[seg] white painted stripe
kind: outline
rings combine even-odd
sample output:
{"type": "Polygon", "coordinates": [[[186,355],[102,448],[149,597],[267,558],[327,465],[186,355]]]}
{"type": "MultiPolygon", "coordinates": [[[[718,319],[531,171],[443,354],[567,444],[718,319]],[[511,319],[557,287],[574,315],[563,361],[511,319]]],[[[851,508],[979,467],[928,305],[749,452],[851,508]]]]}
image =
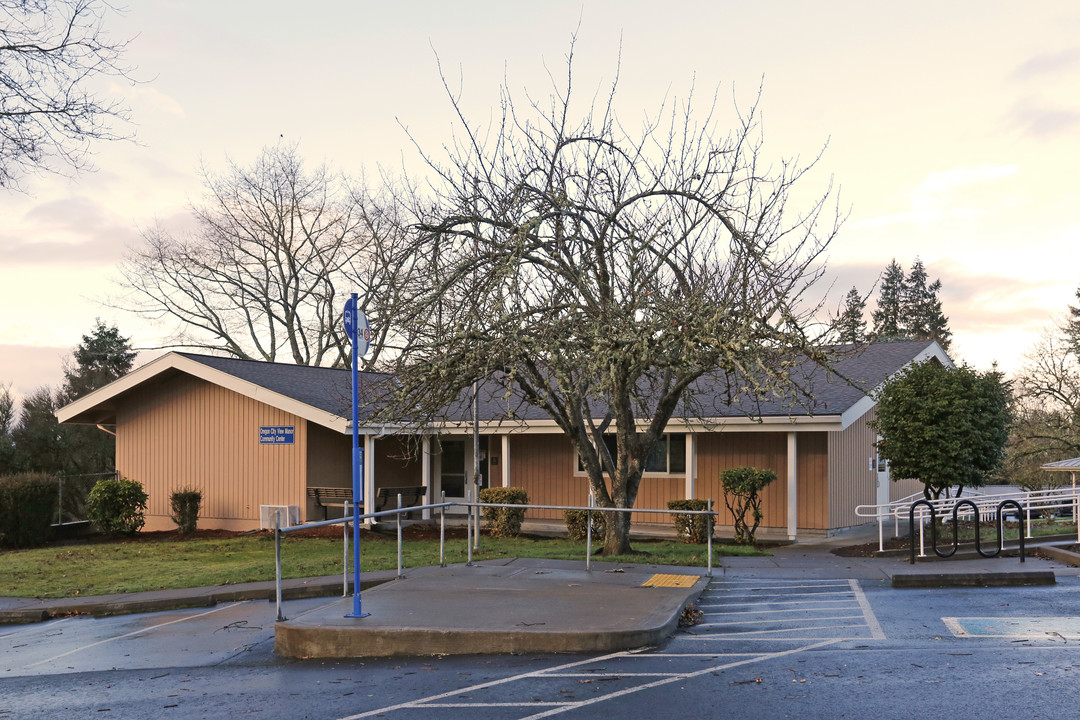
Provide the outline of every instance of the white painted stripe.
{"type": "Polygon", "coordinates": [[[857,580],[853,579],[849,581],[853,591],[855,592],[858,603],[862,609],[867,625],[871,631],[872,638],[878,640],[885,640],[886,636],[857,580]]]}
{"type": "Polygon", "coordinates": [[[721,599],[732,598],[753,598],[758,599],[772,597],[780,597],[784,598],[797,597],[819,597],[827,595],[842,595],[846,596],[850,595],[850,591],[822,591],[824,592],[804,593],[787,593],[765,594],[744,594],[723,596],[721,599]]]}
{"type": "Polygon", "coordinates": [[[566,707],[573,704],[567,702],[532,701],[528,702],[503,702],[481,703],[434,703],[430,705],[419,705],[415,707],[435,709],[450,708],[486,708],[509,707],[566,707]]]}
{"type": "MultiPolygon", "coordinates": [[[[856,601],[845,602],[846,607],[825,607],[803,608],[799,607],[776,610],[753,610],[717,613],[725,617],[734,615],[747,614],[755,615],[766,614],[778,614],[782,613],[787,614],[805,612],[823,612],[844,610],[851,609],[850,604],[856,601]]],[[[830,601],[837,604],[845,601],[830,601]]]]}
{"type": "Polygon", "coordinates": [[[44,664],[82,651],[118,640],[146,633],[159,628],[194,619],[208,615],[240,605],[242,602],[236,602],[209,611],[181,618],[117,636],[104,639],[25,666],[29,668],[44,664]]]}
{"type": "Polygon", "coordinates": [[[769,619],[706,623],[699,623],[693,627],[704,628],[725,627],[733,625],[746,625],[781,622],[790,622],[838,620],[859,619],[863,619],[863,615],[854,615],[850,616],[814,617],[778,619],[774,618],[769,619]]]}
{"type": "Polygon", "coordinates": [[[942,619],[948,630],[956,637],[968,637],[968,634],[959,621],[958,618],[952,617],[943,617],[942,619]]]}
{"type": "Polygon", "coordinates": [[[779,585],[772,586],[768,585],[756,585],[752,590],[775,590],[798,589],[805,589],[823,587],[847,587],[847,583],[842,580],[837,581],[831,581],[818,584],[779,585]]]}
{"type": "MultiPolygon", "coordinates": [[[[541,670],[534,671],[450,691],[429,697],[385,707],[342,718],[339,720],[352,720],[379,715],[400,709],[428,706],[435,701],[513,682],[520,680],[541,677],[550,672],[606,661],[610,659],[635,655],[648,649],[643,648],[638,650],[620,652],[587,659],[541,670]]],[[[436,704],[431,707],[440,707],[436,704]]]]}
{"type": "MultiPolygon", "coordinates": [[[[706,635],[700,635],[692,636],[693,639],[704,640],[723,640],[740,639],[745,635],[751,635],[767,633],[777,633],[832,629],[842,629],[851,630],[856,629],[849,625],[832,625],[828,626],[816,626],[781,629],[750,631],[741,631],[733,633],[706,635]]],[[[848,638],[851,639],[867,639],[865,638],[848,638]]],[[[673,639],[679,639],[680,635],[673,639]]]]}
{"type": "MultiPolygon", "coordinates": [[[[596,672],[574,673],[546,673],[543,677],[581,678],[634,677],[669,677],[680,674],[676,672],[654,673],[614,672],[596,672]]],[[[657,657],[652,654],[647,657],[657,657]]]]}
{"type": "MultiPolygon", "coordinates": [[[[695,603],[694,607],[697,609],[722,609],[728,607],[747,606],[752,607],[764,605],[772,606],[779,605],[796,605],[822,603],[844,602],[843,598],[836,599],[816,600],[773,601],[764,603],[759,602],[749,603],[717,603],[703,604],[695,603]]],[[[841,594],[854,598],[848,593],[829,593],[832,594],[841,594]]]]}
{"type": "Polygon", "coordinates": [[[687,673],[611,693],[579,702],[567,707],[557,708],[523,718],[522,720],[538,720],[565,712],[607,701],[634,693],[654,688],[747,664],[786,656],[808,651],[833,644],[837,641],[829,639],[790,650],[764,654],[760,656],[702,669],[691,673],[687,673]]]}

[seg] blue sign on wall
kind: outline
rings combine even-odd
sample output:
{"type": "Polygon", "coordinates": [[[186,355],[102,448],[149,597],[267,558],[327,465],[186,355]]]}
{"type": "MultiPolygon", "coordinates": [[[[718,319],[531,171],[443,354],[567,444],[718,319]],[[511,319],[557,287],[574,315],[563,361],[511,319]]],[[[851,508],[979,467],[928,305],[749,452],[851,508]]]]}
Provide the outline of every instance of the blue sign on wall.
{"type": "Polygon", "coordinates": [[[260,426],[259,437],[260,444],[294,444],[295,432],[294,426],[260,426]]]}

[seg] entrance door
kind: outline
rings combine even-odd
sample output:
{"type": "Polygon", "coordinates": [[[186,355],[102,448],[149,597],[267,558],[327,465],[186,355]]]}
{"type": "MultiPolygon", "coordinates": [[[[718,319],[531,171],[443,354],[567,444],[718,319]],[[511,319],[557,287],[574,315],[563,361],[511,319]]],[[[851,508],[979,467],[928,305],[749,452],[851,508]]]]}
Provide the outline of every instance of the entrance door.
{"type": "MultiPolygon", "coordinates": [[[[440,486],[436,490],[436,498],[440,489],[445,495],[447,501],[465,501],[467,494],[472,495],[471,484],[474,464],[473,459],[473,438],[466,436],[440,437],[441,451],[437,457],[440,486]]],[[[487,455],[488,437],[480,436],[480,490],[488,486],[488,466],[487,455]]]]}

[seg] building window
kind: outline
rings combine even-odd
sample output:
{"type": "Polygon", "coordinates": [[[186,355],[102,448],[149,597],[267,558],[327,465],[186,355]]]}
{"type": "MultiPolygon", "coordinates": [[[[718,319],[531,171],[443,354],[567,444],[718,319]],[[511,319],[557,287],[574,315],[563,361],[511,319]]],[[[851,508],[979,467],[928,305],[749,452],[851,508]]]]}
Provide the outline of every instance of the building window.
{"type": "MultiPolygon", "coordinates": [[[[681,433],[663,434],[646,461],[645,474],[678,474],[685,473],[686,467],[686,435],[681,433]]],[[[613,458],[615,457],[617,448],[615,435],[604,435],[604,441],[613,458]]],[[[583,461],[578,456],[577,461],[577,473],[584,473],[583,461]]]]}

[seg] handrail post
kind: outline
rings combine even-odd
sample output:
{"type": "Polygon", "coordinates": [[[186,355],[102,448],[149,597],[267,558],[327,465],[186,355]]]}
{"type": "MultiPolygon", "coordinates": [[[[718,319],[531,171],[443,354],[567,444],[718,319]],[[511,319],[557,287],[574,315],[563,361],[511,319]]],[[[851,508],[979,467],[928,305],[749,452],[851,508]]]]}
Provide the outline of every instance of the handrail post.
{"type": "MultiPolygon", "coordinates": [[[[342,523],[343,531],[343,597],[348,596],[348,558],[349,542],[348,538],[349,534],[349,523],[347,519],[346,521],[342,523]]],[[[351,501],[345,499],[344,506],[344,516],[349,517],[351,513],[350,507],[351,501]]]]}
{"type": "Polygon", "coordinates": [[[466,530],[467,560],[466,566],[472,566],[473,551],[471,535],[472,533],[472,508],[466,503],[466,517],[467,521],[466,530]]]}
{"type": "Polygon", "coordinates": [[[402,520],[401,522],[402,515],[401,511],[402,505],[402,496],[399,492],[397,495],[397,505],[398,511],[396,515],[397,537],[397,578],[402,580],[402,520]]]}
{"type": "Polygon", "coordinates": [[[445,567],[445,491],[441,491],[439,512],[440,514],[440,567],[445,567]]]}
{"type": "Polygon", "coordinates": [[[885,516],[885,508],[879,505],[878,508],[878,514],[879,548],[879,552],[884,552],[884,533],[883,529],[885,516]]]}
{"type": "Polygon", "coordinates": [[[712,553],[713,525],[712,502],[711,497],[707,499],[707,513],[706,517],[708,566],[707,577],[713,577],[712,566],[713,555],[712,553]]]}
{"type": "Polygon", "coordinates": [[[586,571],[590,572],[591,550],[592,522],[592,509],[594,505],[594,496],[592,490],[590,489],[587,502],[588,508],[586,515],[587,532],[586,535],[586,571]]]}
{"type": "Polygon", "coordinates": [[[287,618],[283,615],[281,607],[282,599],[282,576],[281,553],[281,542],[280,517],[281,509],[275,510],[274,534],[275,538],[275,560],[276,578],[275,582],[276,596],[276,617],[278,622],[285,621],[287,618]]]}

